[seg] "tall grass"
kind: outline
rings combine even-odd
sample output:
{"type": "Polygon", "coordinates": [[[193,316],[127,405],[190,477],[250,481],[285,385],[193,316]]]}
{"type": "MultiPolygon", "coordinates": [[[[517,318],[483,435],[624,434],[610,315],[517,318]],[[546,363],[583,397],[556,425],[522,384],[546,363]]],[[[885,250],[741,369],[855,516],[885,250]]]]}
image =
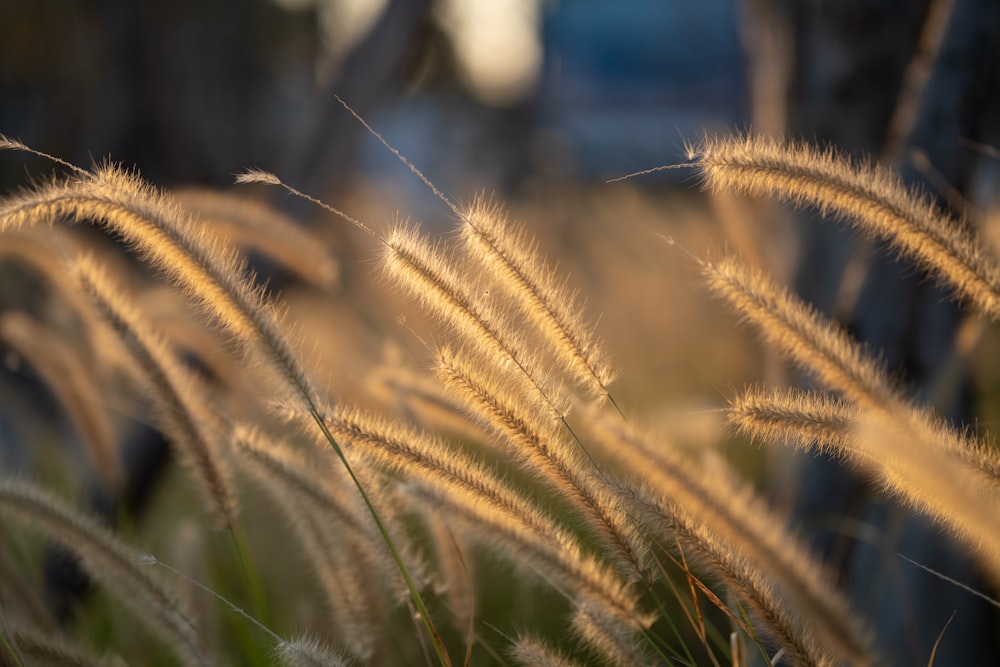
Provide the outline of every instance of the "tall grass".
{"type": "MultiPolygon", "coordinates": [[[[271,229],[237,221],[271,219],[258,207],[242,207],[233,196],[184,193],[182,206],[129,172],[108,164],[86,171],[61,163],[68,173],[0,201],[0,231],[64,222],[93,223],[119,238],[203,309],[196,322],[225,337],[250,378],[239,387],[201,378],[183,361],[190,353],[148,321],[139,287],[110,280],[98,259],[71,257],[64,270],[74,275],[93,313],[82,319],[88,329],[110,325],[122,354],[101,353],[96,362],[117,368],[89,379],[71,357],[51,371],[14,315],[2,318],[5,341],[37,366],[86,437],[94,468],[110,485],[117,481],[114,429],[74,403],[81,393],[100,394],[125,369],[154,403],[156,420],[186,465],[172,487],[210,540],[213,524],[228,529],[238,549],[209,556],[207,587],[219,622],[190,613],[165,582],[171,534],[185,521],[182,508],[165,516],[166,553],[150,559],[126,542],[154,539],[142,532],[121,538],[41,488],[42,482],[5,479],[0,490],[0,515],[67,548],[114,601],[83,613],[106,627],[135,621],[174,652],[181,664],[286,662],[290,664],[456,664],[750,664],[738,647],[751,642],[773,664],[874,665],[882,662],[877,640],[786,519],[718,456],[681,448],[612,396],[616,370],[568,281],[499,204],[479,200],[453,210],[457,235],[435,237],[411,224],[378,229],[303,194],[263,171],[246,172],[239,180],[278,186],[318,203],[368,234],[385,288],[426,314],[424,374],[395,366],[363,370],[380,393],[331,391],[318,371],[331,344],[325,335],[313,341],[252,274],[236,248],[197,217],[199,207],[242,247],[262,247],[317,289],[329,290],[337,262],[295,231],[270,246],[271,229]],[[303,627],[323,631],[319,640],[281,640],[303,627]],[[260,636],[278,647],[262,656],[260,636]]],[[[738,429],[754,438],[826,451],[874,473],[887,490],[949,528],[1000,582],[1000,521],[995,498],[1000,461],[980,439],[955,430],[900,391],[874,355],[758,270],[729,257],[700,261],[708,287],[785,354],[839,395],[753,388],[725,409],[738,429]]],[[[691,149],[693,164],[713,190],[784,199],[835,214],[890,240],[989,317],[996,315],[999,271],[981,241],[884,170],[799,144],[741,137],[707,139],[691,149]]],[[[3,622],[5,660],[22,665],[35,644],[3,622]]],[[[38,609],[3,587],[2,615],[21,622],[38,609]]],[[[14,555],[39,547],[17,529],[6,540],[14,555]]],[[[23,558],[16,557],[23,579],[38,575],[23,558]]],[[[132,660],[136,645],[105,646],[132,660]]],[[[81,629],[80,644],[96,643],[81,629]]]]}

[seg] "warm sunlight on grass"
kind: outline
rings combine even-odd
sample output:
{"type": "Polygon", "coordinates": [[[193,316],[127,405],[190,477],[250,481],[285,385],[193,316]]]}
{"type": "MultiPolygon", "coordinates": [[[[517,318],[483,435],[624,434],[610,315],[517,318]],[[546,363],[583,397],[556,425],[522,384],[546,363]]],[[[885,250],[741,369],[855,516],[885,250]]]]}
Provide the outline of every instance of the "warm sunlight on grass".
{"type": "MultiPolygon", "coordinates": [[[[47,479],[0,479],[0,512],[9,522],[2,559],[4,665],[69,660],[76,664],[434,664],[714,664],[875,665],[881,660],[867,625],[753,477],[769,452],[746,452],[746,439],[827,453],[864,473],[956,537],[996,583],[1000,583],[999,458],[983,437],[957,429],[900,391],[878,358],[769,274],[768,242],[724,241],[735,211],[692,191],[644,194],[628,182],[505,203],[482,198],[460,207],[441,197],[442,232],[398,220],[374,198],[342,213],[330,202],[325,228],[307,231],[255,198],[262,193],[305,196],[273,174],[248,170],[233,191],[161,191],[130,172],[108,164],[85,171],[60,162],[61,174],[0,201],[3,263],[37,277],[37,313],[0,319],[2,341],[44,382],[85,445],[85,467],[105,495],[124,491],[123,444],[135,422],[148,422],[166,437],[179,465],[154,494],[152,515],[139,524],[124,515],[119,533],[76,507],[80,479],[52,462],[47,479]],[[73,625],[59,630],[38,586],[40,538],[61,545],[99,589],[73,625]],[[815,378],[816,390],[784,389],[784,357],[815,378]],[[291,275],[275,290],[248,267],[262,258],[291,275]],[[776,356],[768,356],[738,323],[743,319],[776,356]],[[78,232],[92,224],[107,236],[78,232]]],[[[714,195],[766,197],[835,214],[913,258],[985,319],[996,318],[1000,268],[982,241],[884,169],[798,143],[733,136],[706,138],[692,146],[690,167],[714,195]]],[[[39,457],[50,434],[36,430],[39,457]]]]}

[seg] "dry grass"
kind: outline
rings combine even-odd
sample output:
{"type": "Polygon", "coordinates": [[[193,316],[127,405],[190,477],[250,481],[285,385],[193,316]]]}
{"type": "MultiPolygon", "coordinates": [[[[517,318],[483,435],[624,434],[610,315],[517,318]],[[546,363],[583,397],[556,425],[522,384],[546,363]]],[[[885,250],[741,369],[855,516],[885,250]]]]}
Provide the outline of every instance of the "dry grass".
{"type": "MultiPolygon", "coordinates": [[[[50,384],[86,441],[93,469],[111,489],[118,481],[114,423],[82,398],[120,381],[119,364],[131,370],[185,465],[155,533],[120,537],[42,489],[43,482],[3,481],[0,512],[13,523],[64,545],[116,602],[84,612],[109,627],[125,622],[118,605],[187,664],[348,664],[506,664],[507,656],[522,664],[747,664],[731,647],[749,643],[781,664],[879,665],[878,642],[789,523],[720,457],[718,437],[707,452],[681,445],[650,418],[672,397],[659,393],[667,353],[688,359],[689,352],[656,340],[690,306],[688,344],[710,328],[695,289],[668,265],[644,291],[642,254],[702,270],[709,288],[760,332],[766,341],[841,396],[786,390],[751,389],[724,409],[739,429],[754,438],[827,451],[874,474],[890,492],[949,528],[1000,583],[1000,522],[995,493],[1000,461],[982,440],[956,431],[900,391],[873,355],[770,278],[736,257],[692,262],[649,235],[627,235],[600,220],[628,211],[640,219],[653,214],[623,189],[606,211],[594,205],[593,239],[558,266],[581,262],[602,279],[571,281],[500,205],[481,200],[454,210],[458,234],[440,237],[401,223],[382,231],[356,220],[385,280],[372,282],[370,310],[359,310],[358,342],[320,323],[319,308],[330,301],[350,318],[349,297],[330,291],[343,258],[333,259],[298,231],[272,235],[289,220],[226,195],[185,193],[185,206],[116,166],[70,172],[0,202],[0,232],[62,222],[92,223],[122,238],[203,312],[198,325],[229,344],[200,354],[158,324],[142,287],[109,279],[100,259],[24,259],[55,275],[77,276],[88,332],[110,324],[115,350],[87,360],[78,347],[38,348],[50,331],[24,314],[0,317],[0,333],[50,384]],[[181,530],[177,515],[193,512],[200,535],[228,543],[198,569],[206,587],[126,544],[129,540],[173,541],[181,530]],[[262,288],[228,238],[242,247],[258,247],[302,276],[305,294],[287,294],[287,308],[262,288]],[[577,291],[616,310],[666,304],[642,320],[653,329],[589,323],[577,291]],[[174,598],[164,570],[211,600],[195,615],[174,598]],[[645,365],[619,390],[611,361],[618,352],[645,365]],[[226,371],[209,383],[179,361],[186,354],[226,371]],[[427,321],[393,325],[396,308],[423,310],[427,321]],[[354,352],[394,345],[388,364],[354,352]],[[296,639],[303,627],[323,633],[319,640],[296,639]],[[609,289],[601,271],[626,275],[609,289]]],[[[990,318],[999,313],[996,264],[980,241],[883,170],[798,144],[737,137],[706,140],[691,151],[707,186],[716,191],[776,197],[843,216],[914,257],[990,318]]],[[[40,613],[19,587],[2,586],[4,657],[10,664],[26,664],[38,643],[9,627],[40,613]]],[[[249,171],[240,180],[283,187],[275,175],[249,171]]],[[[725,368],[729,350],[690,368],[725,368]]],[[[122,657],[137,660],[136,645],[124,640],[122,657]]],[[[19,529],[8,542],[14,553],[23,548],[19,529]]],[[[26,565],[15,577],[36,576],[26,565]]]]}

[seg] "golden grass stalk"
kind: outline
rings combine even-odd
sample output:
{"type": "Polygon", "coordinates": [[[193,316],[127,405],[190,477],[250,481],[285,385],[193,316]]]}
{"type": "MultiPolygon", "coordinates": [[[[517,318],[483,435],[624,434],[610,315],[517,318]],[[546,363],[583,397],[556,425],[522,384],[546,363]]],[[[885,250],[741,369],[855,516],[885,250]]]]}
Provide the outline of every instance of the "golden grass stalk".
{"type": "Polygon", "coordinates": [[[591,411],[588,415],[595,434],[606,450],[615,452],[617,462],[639,478],[648,489],[640,489],[636,502],[664,520],[661,526],[696,518],[718,541],[756,564],[790,607],[792,620],[816,635],[828,651],[851,664],[873,664],[868,639],[844,599],[801,545],[786,531],[784,522],[756,499],[752,491],[728,476],[688,461],[667,447],[655,445],[652,439],[634,427],[604,418],[591,411]]]}
{"type": "Polygon", "coordinates": [[[231,243],[240,247],[250,247],[274,259],[307,281],[319,287],[330,288],[338,281],[339,269],[336,259],[324,248],[321,240],[305,229],[293,219],[264,203],[226,192],[199,188],[184,188],[172,191],[173,195],[185,209],[197,215],[199,219],[215,233],[225,237],[231,243]]]}
{"type": "Polygon", "coordinates": [[[432,315],[437,318],[461,340],[478,348],[497,369],[515,367],[529,379],[543,398],[547,411],[561,419],[568,411],[568,404],[543,380],[545,376],[536,357],[529,355],[522,337],[514,334],[515,329],[492,308],[489,302],[476,297],[468,280],[459,275],[454,268],[455,264],[444,248],[429,245],[414,227],[399,226],[392,230],[386,239],[382,265],[388,279],[415,299],[432,315]]]}
{"type": "Polygon", "coordinates": [[[576,667],[579,663],[574,662],[557,650],[552,648],[542,641],[533,637],[522,635],[512,644],[507,653],[515,663],[528,667],[576,667]]]}
{"type": "Polygon", "coordinates": [[[532,503],[479,461],[448,446],[442,441],[384,420],[353,411],[339,409],[325,417],[330,431],[358,449],[378,464],[403,473],[415,484],[414,492],[448,509],[452,517],[467,524],[481,537],[508,550],[515,562],[531,564],[540,572],[552,576],[569,587],[572,597],[590,601],[604,608],[621,622],[632,627],[643,627],[651,621],[640,611],[634,591],[615,574],[592,558],[583,554],[576,540],[532,503]]]}
{"type": "Polygon", "coordinates": [[[810,306],[775,284],[764,274],[748,267],[734,257],[728,257],[716,263],[705,263],[703,267],[710,288],[759,331],[766,341],[788,356],[803,368],[811,370],[825,385],[842,393],[851,400],[865,406],[876,407],[896,404],[901,400],[882,366],[835,324],[825,319],[810,306]]]}
{"type": "MultiPolygon", "coordinates": [[[[959,466],[980,485],[995,486],[1000,470],[996,455],[969,437],[957,433],[940,419],[906,401],[892,387],[883,369],[839,328],[824,319],[813,309],[774,284],[762,274],[749,270],[733,257],[716,264],[705,264],[705,270],[711,287],[760,331],[766,339],[804,368],[812,370],[825,385],[841,392],[864,409],[878,413],[883,418],[895,423],[903,433],[919,433],[924,440],[943,452],[949,452],[955,466],[959,466]]],[[[850,445],[857,440],[851,437],[838,452],[860,464],[873,463],[882,473],[895,477],[899,473],[886,470],[887,457],[869,458],[867,450],[850,445]]],[[[906,457],[910,447],[906,438],[891,438],[885,442],[898,448],[897,456],[906,457]]]]}
{"type": "MultiPolygon", "coordinates": [[[[63,182],[54,182],[6,200],[0,206],[0,231],[64,217],[74,220],[93,219],[121,236],[149,261],[187,291],[190,297],[223,325],[253,360],[274,371],[303,404],[347,470],[362,496],[409,585],[411,580],[377,512],[336,441],[326,432],[317,410],[319,401],[283,329],[280,314],[245,275],[245,265],[231,248],[225,246],[170,200],[132,175],[111,165],[97,168],[92,174],[75,168],[77,175],[63,182]]],[[[442,665],[451,663],[415,586],[410,586],[414,602],[418,607],[442,665]]]]}
{"type": "MultiPolygon", "coordinates": [[[[861,453],[853,441],[852,432],[860,412],[855,405],[830,395],[818,392],[794,389],[765,390],[761,388],[751,388],[730,401],[728,415],[730,421],[744,436],[766,442],[787,442],[802,450],[836,454],[846,459],[852,459],[851,453],[861,458],[861,453]]],[[[855,458],[854,463],[870,463],[855,458]]]]}
{"type": "Polygon", "coordinates": [[[481,361],[445,348],[438,354],[438,372],[444,382],[463,398],[468,410],[485,428],[492,429],[505,443],[508,454],[548,482],[585,522],[586,526],[612,556],[614,565],[624,574],[634,580],[640,579],[645,566],[646,546],[616,489],[581,459],[579,451],[566,433],[557,427],[557,423],[540,416],[544,411],[543,399],[528,386],[515,394],[503,379],[492,378],[481,361]]]}
{"type": "Polygon", "coordinates": [[[705,268],[711,286],[761,331],[765,338],[806,368],[813,370],[825,384],[844,393],[871,415],[865,418],[865,438],[852,437],[854,445],[839,450],[843,455],[874,465],[887,489],[920,510],[948,525],[975,549],[995,577],[1000,560],[995,502],[996,460],[984,448],[959,435],[925,411],[915,408],[893,392],[883,371],[846,334],[823,320],[816,312],[759,274],[749,271],[732,258],[705,268]]]}
{"type": "Polygon", "coordinates": [[[74,262],[73,268],[82,289],[89,297],[104,320],[114,331],[135,362],[136,370],[142,377],[157,408],[158,421],[192,473],[202,494],[223,527],[231,529],[237,512],[236,495],[221,448],[228,439],[228,424],[212,410],[209,395],[197,377],[180,365],[169,343],[147,324],[145,317],[126,298],[127,291],[122,285],[114,283],[91,257],[81,257],[74,262]]]}
{"type": "Polygon", "coordinates": [[[123,476],[114,427],[104,404],[97,398],[104,394],[102,380],[88,357],[89,351],[70,344],[50,327],[42,324],[22,313],[12,312],[0,317],[0,338],[30,362],[63,407],[80,435],[80,439],[97,475],[111,490],[121,488],[123,476]]]}
{"type": "Polygon", "coordinates": [[[983,242],[976,239],[970,229],[948,215],[932,203],[927,196],[906,188],[895,173],[885,168],[865,162],[855,162],[831,149],[820,151],[803,143],[779,141],[761,136],[746,135],[726,138],[707,138],[688,151],[704,178],[706,187],[715,192],[735,192],[750,196],[771,196],[802,206],[816,206],[823,214],[834,213],[845,218],[864,232],[885,239],[899,251],[951,285],[958,293],[991,319],[1000,319],[1000,267],[983,242]]]}
{"type": "Polygon", "coordinates": [[[250,286],[244,264],[233,250],[223,244],[175,203],[135,176],[110,164],[63,181],[55,181],[7,199],[0,206],[0,231],[62,218],[79,221],[92,220],[121,236],[152,264],[185,289],[191,298],[219,321],[245,349],[253,359],[274,370],[306,402],[315,405],[315,395],[283,330],[278,312],[265,298],[262,290],[250,286]]]}
{"type": "Polygon", "coordinates": [[[935,433],[919,428],[919,424],[896,419],[880,411],[866,411],[859,421],[856,436],[857,445],[864,454],[879,465],[880,481],[888,491],[949,528],[973,550],[996,583],[1000,583],[1000,505],[995,487],[971,472],[967,465],[948,454],[934,438],[935,433]]]}
{"type": "Polygon", "coordinates": [[[8,479],[0,481],[0,513],[29,529],[58,542],[79,557],[85,570],[114,596],[152,634],[158,637],[186,665],[214,665],[215,661],[206,653],[198,633],[168,587],[146,569],[144,555],[124,543],[94,519],[79,512],[35,485],[24,481],[8,479]]]}
{"type": "Polygon", "coordinates": [[[607,387],[616,376],[603,349],[583,321],[576,296],[543,261],[534,242],[530,241],[523,230],[515,228],[498,205],[479,199],[461,213],[461,233],[471,257],[494,276],[494,285],[511,294],[529,321],[550,345],[560,367],[565,369],[594,396],[609,396],[607,387]]]}
{"type": "MultiPolygon", "coordinates": [[[[41,632],[37,629],[15,626],[12,631],[12,638],[19,655],[32,667],[125,667],[125,663],[119,656],[98,656],[60,637],[54,632],[41,632]]],[[[15,665],[8,655],[0,655],[0,665],[15,665]]]]}
{"type": "MultiPolygon", "coordinates": [[[[744,435],[773,443],[786,441],[801,449],[832,453],[856,465],[869,466],[875,463],[868,458],[867,451],[856,444],[856,427],[862,411],[854,405],[821,393],[794,389],[765,390],[752,388],[730,402],[729,419],[744,435]]],[[[896,419],[908,420],[914,427],[924,431],[936,445],[970,468],[972,472],[990,484],[1000,484],[1000,458],[990,446],[970,434],[957,432],[946,423],[925,411],[900,405],[901,417],[897,412],[896,419]]]]}

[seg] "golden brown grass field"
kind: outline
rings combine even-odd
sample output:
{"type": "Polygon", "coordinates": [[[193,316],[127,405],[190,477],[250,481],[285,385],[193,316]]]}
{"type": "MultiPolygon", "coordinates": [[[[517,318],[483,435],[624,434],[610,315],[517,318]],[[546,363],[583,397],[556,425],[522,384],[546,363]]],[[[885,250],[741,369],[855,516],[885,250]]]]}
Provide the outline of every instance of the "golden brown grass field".
{"type": "MultiPolygon", "coordinates": [[[[0,386],[6,438],[18,444],[19,470],[0,473],[0,665],[713,665],[932,665],[969,634],[995,645],[996,616],[981,622],[949,606],[952,598],[993,607],[1000,578],[1000,455],[994,446],[1000,295],[994,209],[978,208],[938,187],[919,150],[905,159],[763,130],[702,131],[686,138],[684,160],[599,184],[565,181],[519,192],[452,198],[381,134],[338,97],[337,112],[397,163],[383,179],[320,192],[267,165],[244,165],[228,187],[162,187],[113,157],[84,165],[2,135],[0,159],[28,171],[21,187],[0,197],[0,340],[6,379],[0,386]],[[912,280],[955,316],[952,331],[939,341],[931,325],[907,329],[907,345],[945,350],[921,379],[847,309],[864,304],[872,254],[892,270],[880,280],[912,280]],[[834,301],[813,304],[794,269],[811,261],[801,224],[838,228],[855,241],[834,301]],[[915,577],[947,592],[930,617],[925,599],[871,600],[885,579],[915,577]],[[810,513],[796,500],[849,473],[865,490],[845,492],[840,510],[810,513]],[[432,193],[434,219],[419,220],[397,206],[403,181],[432,193]],[[844,564],[867,547],[880,567],[868,585],[844,564]],[[910,520],[927,522],[917,551],[901,539],[910,520]],[[667,167],[679,176],[672,188],[643,186],[667,167]],[[933,555],[940,544],[963,564],[946,572],[933,555]],[[951,408],[960,396],[975,396],[964,421],[951,408]],[[930,176],[931,185],[911,185],[914,165],[930,176]],[[881,524],[860,508],[867,502],[884,514],[881,524]],[[138,484],[145,465],[162,472],[138,484]]],[[[891,127],[905,135],[919,127],[919,104],[901,93],[891,127]]],[[[892,327],[890,303],[875,326],[892,327]]]]}

